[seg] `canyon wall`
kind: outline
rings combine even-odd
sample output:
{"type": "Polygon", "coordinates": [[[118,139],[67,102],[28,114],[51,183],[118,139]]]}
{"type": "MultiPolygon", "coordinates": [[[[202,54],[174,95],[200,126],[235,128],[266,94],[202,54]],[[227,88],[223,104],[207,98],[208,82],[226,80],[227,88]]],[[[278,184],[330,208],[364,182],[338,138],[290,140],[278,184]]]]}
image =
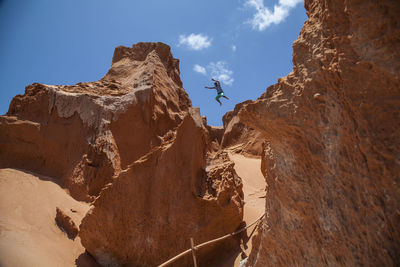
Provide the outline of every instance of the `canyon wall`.
{"type": "MultiPolygon", "coordinates": [[[[102,265],[154,266],[190,247],[190,236],[197,244],[234,231],[241,223],[243,216],[243,200],[242,183],[226,153],[221,148],[263,158],[261,168],[268,184],[266,198],[266,216],[253,243],[253,249],[246,266],[395,266],[400,264],[400,185],[400,38],[400,3],[396,0],[358,0],[318,1],[304,0],[308,18],[293,46],[293,71],[273,85],[257,100],[240,103],[224,116],[224,128],[208,126],[198,109],[193,108],[179,77],[179,61],[173,58],[167,45],[160,43],[139,43],[130,48],[121,46],[116,48],[109,72],[99,81],[66,86],[35,84],[26,87],[25,94],[14,98],[6,115],[0,117],[0,168],[18,168],[53,177],[76,199],[91,202],[92,206],[80,226],[79,235],[85,248],[102,265]]],[[[224,247],[237,245],[233,239],[216,247],[199,252],[199,262],[204,265],[222,253],[224,247]]],[[[189,256],[176,264],[183,267],[191,261],[189,256]]]]}
{"type": "MultiPolygon", "coordinates": [[[[113,183],[103,189],[98,199],[93,203],[93,207],[82,221],[80,235],[83,245],[97,260],[103,266],[123,265],[142,266],[156,266],[180,253],[190,247],[190,236],[198,244],[234,231],[241,223],[243,215],[242,206],[243,197],[241,181],[233,169],[233,163],[227,161],[210,163],[206,166],[205,149],[206,151],[205,133],[200,114],[193,116],[188,115],[167,140],[131,165],[118,176],[113,183]]],[[[221,253],[223,246],[234,246],[234,239],[228,243],[220,243],[214,250],[200,251],[199,263],[204,264],[221,253]]],[[[192,258],[189,254],[184,260],[176,262],[177,266],[192,265],[192,258]]]]}
{"type": "Polygon", "coordinates": [[[308,18],[298,38],[293,45],[293,71],[286,77],[279,79],[278,83],[268,88],[258,100],[245,104],[239,112],[239,118],[249,126],[262,133],[265,139],[262,160],[262,169],[268,185],[266,203],[267,216],[253,245],[253,249],[246,266],[397,266],[400,262],[400,137],[400,2],[392,0],[374,1],[315,1],[305,0],[305,6],[308,18]]]}

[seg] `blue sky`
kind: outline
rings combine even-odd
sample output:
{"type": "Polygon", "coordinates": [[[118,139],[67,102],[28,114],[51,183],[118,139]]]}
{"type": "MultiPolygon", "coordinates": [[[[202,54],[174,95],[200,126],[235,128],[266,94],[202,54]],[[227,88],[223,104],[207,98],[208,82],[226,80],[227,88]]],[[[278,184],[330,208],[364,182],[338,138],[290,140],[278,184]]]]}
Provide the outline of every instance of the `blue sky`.
{"type": "Polygon", "coordinates": [[[181,78],[194,106],[200,107],[201,114],[207,116],[209,125],[222,125],[222,116],[237,104],[248,99],[256,99],[280,77],[286,76],[292,69],[292,43],[297,37],[307,17],[301,0],[167,0],[67,0],[0,0],[0,114],[5,114],[13,96],[24,93],[25,86],[35,82],[65,85],[99,80],[105,75],[110,66],[114,48],[120,45],[128,46],[141,41],[164,42],[171,46],[173,57],[180,59],[181,78]],[[222,99],[222,107],[215,101],[216,91],[205,89],[204,86],[212,86],[211,77],[220,78],[224,92],[231,100],[222,99]]]}

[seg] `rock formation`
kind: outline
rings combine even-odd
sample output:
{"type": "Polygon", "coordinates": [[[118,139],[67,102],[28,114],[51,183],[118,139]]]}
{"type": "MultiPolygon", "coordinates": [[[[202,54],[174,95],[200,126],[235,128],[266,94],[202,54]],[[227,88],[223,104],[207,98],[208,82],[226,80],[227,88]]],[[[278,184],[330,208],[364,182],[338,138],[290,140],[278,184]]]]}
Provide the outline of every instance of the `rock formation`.
{"type": "Polygon", "coordinates": [[[178,127],[160,146],[154,149],[131,165],[117,177],[113,183],[103,189],[99,197],[93,204],[93,208],[84,219],[81,225],[80,237],[85,248],[97,259],[100,264],[107,266],[116,263],[137,266],[155,266],[169,259],[190,247],[190,236],[198,243],[218,237],[223,233],[233,232],[240,223],[243,215],[239,209],[242,205],[241,181],[235,174],[232,167],[233,163],[229,163],[206,166],[205,157],[206,147],[204,131],[200,114],[188,115],[178,127]]]}
{"type": "Polygon", "coordinates": [[[103,186],[111,181],[112,177],[145,154],[153,147],[161,144],[161,137],[180,123],[191,104],[179,78],[179,61],[172,57],[169,47],[161,43],[153,44],[139,43],[132,48],[120,47],[116,48],[111,69],[99,82],[79,83],[73,86],[54,86],[39,84],[27,85],[25,94],[14,98],[6,115],[0,117],[0,167],[16,167],[58,178],[60,183],[70,190],[71,195],[79,200],[93,200],[99,193],[103,186]]]}
{"type": "Polygon", "coordinates": [[[72,217],[68,216],[64,211],[63,212],[60,208],[56,207],[56,214],[55,221],[58,226],[67,234],[68,238],[73,239],[78,235],[79,230],[75,223],[71,218],[72,217]]]}
{"type": "Polygon", "coordinates": [[[248,101],[243,102],[236,105],[233,111],[227,112],[223,117],[223,125],[224,127],[223,136],[220,143],[222,148],[229,148],[237,153],[243,154],[247,156],[261,156],[264,139],[260,131],[258,131],[241,122],[238,113],[243,106],[252,101],[248,100],[248,101]]]}
{"type": "MultiPolygon", "coordinates": [[[[160,43],[139,43],[130,48],[120,46],[115,50],[111,70],[98,82],[80,83],[73,86],[57,86],[34,84],[27,87],[25,94],[14,98],[6,115],[0,117],[0,168],[11,167],[24,169],[53,177],[77,200],[92,201],[92,207],[81,223],[79,235],[85,248],[102,265],[154,266],[190,247],[190,236],[197,244],[233,231],[241,224],[243,213],[242,183],[223,148],[262,157],[261,168],[268,184],[266,198],[266,217],[253,244],[253,249],[247,261],[247,266],[395,266],[400,264],[400,174],[400,15],[400,3],[396,0],[368,1],[353,0],[347,1],[305,0],[308,19],[293,46],[293,71],[268,89],[258,100],[241,103],[225,115],[223,128],[208,126],[198,109],[193,108],[179,77],[179,61],[173,58],[167,45],[160,43]]],[[[233,239],[224,244],[198,253],[200,263],[204,265],[212,256],[220,253],[223,245],[232,245],[233,239]]],[[[178,267],[187,265],[190,257],[178,262],[178,267]]]]}
{"type": "Polygon", "coordinates": [[[400,213],[399,209],[400,199],[400,81],[400,2],[391,0],[377,1],[317,1],[305,0],[305,6],[309,18],[293,46],[293,72],[268,89],[259,99],[243,106],[239,112],[240,119],[263,134],[266,140],[262,160],[262,169],[268,184],[266,203],[267,217],[255,242],[246,266],[394,266],[400,264],[400,213]]]}
{"type": "MultiPolygon", "coordinates": [[[[241,179],[237,176],[229,159],[211,155],[212,141],[220,135],[219,131],[207,125],[196,108],[192,108],[179,76],[179,61],[172,57],[169,46],[161,43],[139,43],[130,48],[116,47],[110,71],[98,82],[80,83],[73,86],[57,86],[34,84],[27,87],[25,94],[14,98],[6,115],[0,117],[0,167],[11,167],[25,169],[56,178],[59,184],[65,187],[76,200],[94,201],[91,209],[82,221],[79,234],[86,249],[103,265],[115,265],[154,266],[190,247],[191,236],[198,243],[232,232],[240,225],[243,217],[243,196],[241,179]]],[[[200,251],[199,262],[206,262],[213,254],[222,252],[220,246],[212,251],[200,251]]],[[[65,230],[67,218],[58,212],[59,223],[65,230]]],[[[226,245],[236,245],[232,239],[227,241],[226,245]]],[[[181,265],[188,259],[183,259],[181,265]]]]}

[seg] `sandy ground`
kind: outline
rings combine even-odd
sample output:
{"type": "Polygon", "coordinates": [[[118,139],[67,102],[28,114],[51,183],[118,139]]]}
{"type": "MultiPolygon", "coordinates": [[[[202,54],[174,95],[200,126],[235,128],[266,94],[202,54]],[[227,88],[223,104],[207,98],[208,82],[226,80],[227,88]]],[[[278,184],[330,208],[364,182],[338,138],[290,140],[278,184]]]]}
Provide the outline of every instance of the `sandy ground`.
{"type": "Polygon", "coordinates": [[[0,266],[5,267],[23,267],[27,266],[32,267],[38,266],[43,267],[50,266],[82,266],[87,265],[81,263],[86,261],[83,247],[78,236],[74,241],[68,238],[66,234],[60,230],[55,223],[56,207],[58,207],[71,217],[78,226],[82,218],[89,208],[89,204],[79,202],[70,197],[64,190],[49,178],[13,169],[0,169],[0,266]]]}
{"type": "MultiPolygon", "coordinates": [[[[235,164],[235,169],[237,173],[242,179],[245,204],[244,207],[244,220],[248,226],[249,225],[259,218],[265,211],[265,194],[266,184],[265,179],[261,172],[261,159],[248,158],[238,154],[230,154],[230,158],[235,164]]],[[[252,247],[252,239],[254,236],[254,232],[255,226],[248,228],[245,237],[242,241],[241,247],[247,256],[249,255],[252,247]]],[[[221,267],[235,267],[239,266],[242,259],[242,251],[238,251],[225,260],[221,267]]]]}

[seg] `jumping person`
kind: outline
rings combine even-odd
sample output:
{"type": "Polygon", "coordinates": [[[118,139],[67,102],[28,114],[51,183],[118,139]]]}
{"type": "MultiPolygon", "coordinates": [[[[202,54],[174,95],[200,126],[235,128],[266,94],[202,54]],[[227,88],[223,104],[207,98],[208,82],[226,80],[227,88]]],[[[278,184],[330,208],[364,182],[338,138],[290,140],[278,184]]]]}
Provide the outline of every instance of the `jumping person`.
{"type": "Polygon", "coordinates": [[[205,88],[210,89],[216,89],[217,91],[216,101],[219,102],[220,106],[222,106],[222,104],[219,99],[219,98],[223,97],[229,100],[229,98],[228,97],[224,95],[224,93],[222,89],[219,81],[212,78],[211,80],[214,81],[214,87],[209,87],[205,86],[205,88]]]}

